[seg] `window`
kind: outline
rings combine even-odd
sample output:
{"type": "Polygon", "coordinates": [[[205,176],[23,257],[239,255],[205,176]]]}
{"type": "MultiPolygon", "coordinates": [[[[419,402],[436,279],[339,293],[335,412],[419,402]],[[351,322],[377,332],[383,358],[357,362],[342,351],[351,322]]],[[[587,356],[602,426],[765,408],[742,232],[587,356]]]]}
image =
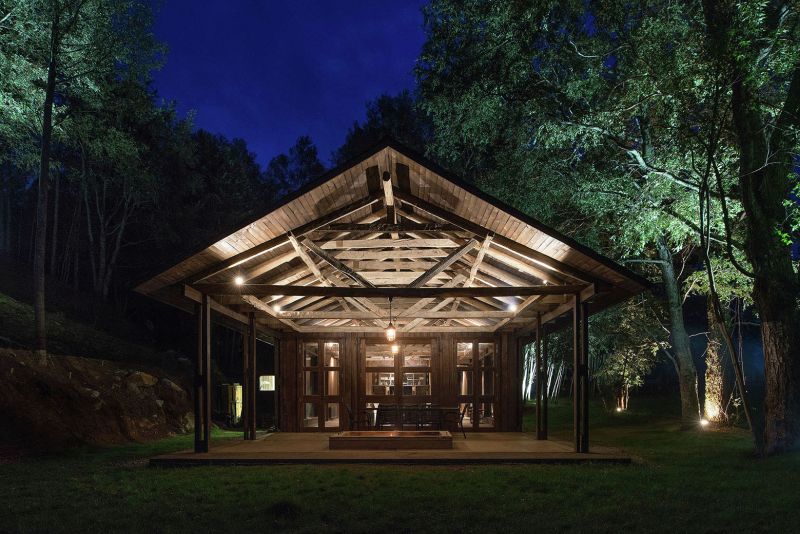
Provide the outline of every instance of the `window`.
{"type": "Polygon", "coordinates": [[[456,343],[456,377],[457,395],[460,409],[466,409],[464,419],[464,427],[472,430],[495,428],[496,363],[496,350],[494,342],[477,342],[463,341],[456,343]]]}
{"type": "Polygon", "coordinates": [[[275,391],[275,375],[260,375],[259,378],[259,391],[275,391]]]}
{"type": "Polygon", "coordinates": [[[396,354],[392,353],[390,344],[364,342],[364,357],[365,379],[364,388],[367,413],[367,417],[374,421],[381,411],[382,416],[381,420],[385,426],[399,428],[403,421],[386,419],[395,413],[391,407],[404,404],[416,405],[436,401],[436,393],[433,370],[432,342],[428,341],[410,340],[399,340],[396,354]]]}
{"type": "Polygon", "coordinates": [[[312,430],[334,430],[340,427],[341,366],[340,343],[329,341],[309,341],[300,343],[300,360],[303,365],[301,390],[303,395],[302,404],[301,425],[303,429],[312,430]]]}

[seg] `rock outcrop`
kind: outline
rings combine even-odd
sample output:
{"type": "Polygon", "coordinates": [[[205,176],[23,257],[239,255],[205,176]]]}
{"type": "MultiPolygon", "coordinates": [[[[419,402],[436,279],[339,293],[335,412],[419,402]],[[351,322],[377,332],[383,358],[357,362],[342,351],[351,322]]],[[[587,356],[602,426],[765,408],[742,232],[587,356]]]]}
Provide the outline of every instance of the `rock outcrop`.
{"type": "Polygon", "coordinates": [[[45,362],[38,362],[28,350],[0,349],[0,442],[27,449],[48,450],[79,444],[105,445],[134,441],[144,441],[191,431],[193,427],[192,404],[187,383],[180,385],[181,377],[166,377],[158,370],[132,368],[124,364],[103,360],[66,356],[52,356],[45,362]]]}

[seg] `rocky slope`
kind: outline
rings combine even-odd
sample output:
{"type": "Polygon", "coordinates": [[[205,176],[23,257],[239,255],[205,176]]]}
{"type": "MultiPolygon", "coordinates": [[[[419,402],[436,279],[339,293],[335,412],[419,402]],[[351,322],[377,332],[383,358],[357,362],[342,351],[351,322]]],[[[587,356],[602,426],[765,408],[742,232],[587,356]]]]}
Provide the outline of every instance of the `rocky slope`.
{"type": "Polygon", "coordinates": [[[69,356],[50,356],[47,362],[40,362],[27,350],[0,349],[0,456],[3,450],[51,450],[79,444],[106,445],[132,441],[144,441],[193,430],[192,399],[187,391],[189,372],[184,377],[166,376],[160,370],[140,368],[118,362],[69,356]]]}

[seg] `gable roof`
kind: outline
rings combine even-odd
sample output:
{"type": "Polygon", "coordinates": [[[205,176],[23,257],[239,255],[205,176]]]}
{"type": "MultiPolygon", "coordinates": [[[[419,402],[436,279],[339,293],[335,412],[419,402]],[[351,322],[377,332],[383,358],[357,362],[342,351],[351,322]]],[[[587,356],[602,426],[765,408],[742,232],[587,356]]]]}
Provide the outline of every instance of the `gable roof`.
{"type": "MultiPolygon", "coordinates": [[[[353,160],[332,170],[281,201],[251,223],[230,232],[208,246],[138,285],[137,292],[186,307],[187,291],[181,289],[184,284],[205,283],[230,284],[235,276],[272,285],[341,286],[365,285],[400,287],[415,282],[427,271],[436,271],[442,262],[453,261],[426,280],[425,287],[459,287],[466,284],[478,287],[526,286],[545,283],[554,285],[595,284],[594,309],[599,309],[647,289],[647,280],[570,238],[485,193],[393,140],[383,141],[353,160]],[[375,231],[367,232],[369,223],[375,231]]],[[[366,330],[381,328],[377,319],[388,304],[381,299],[349,301],[345,298],[274,296],[257,303],[253,299],[219,294],[217,304],[235,311],[258,310],[264,323],[273,328],[304,330],[318,328],[366,330]],[[298,312],[288,319],[279,315],[290,312],[298,312]]],[[[399,309],[432,316],[414,324],[409,331],[448,327],[486,331],[517,326],[538,311],[548,316],[566,304],[567,295],[540,295],[536,299],[486,298],[421,299],[409,299],[396,303],[399,309]],[[527,308],[510,317],[501,314],[523,304],[527,308]],[[456,318],[439,317],[445,310],[463,314],[456,318]],[[492,312],[479,318],[479,311],[492,312]]]]}

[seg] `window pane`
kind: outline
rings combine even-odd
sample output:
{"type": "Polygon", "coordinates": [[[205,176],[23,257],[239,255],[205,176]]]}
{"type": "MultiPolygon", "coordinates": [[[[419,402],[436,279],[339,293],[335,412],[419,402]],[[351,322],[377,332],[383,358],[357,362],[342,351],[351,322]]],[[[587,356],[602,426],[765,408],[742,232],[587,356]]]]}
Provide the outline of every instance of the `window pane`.
{"type": "Polygon", "coordinates": [[[473,395],[473,381],[472,379],[473,375],[473,371],[469,370],[457,370],[457,391],[458,395],[473,395]]]}
{"type": "Polygon", "coordinates": [[[315,428],[319,426],[319,422],[318,418],[317,407],[315,403],[308,403],[304,403],[303,426],[305,428],[315,428]]]}
{"type": "Polygon", "coordinates": [[[325,428],[339,428],[339,403],[327,403],[325,418],[325,428]]]}
{"type": "Polygon", "coordinates": [[[324,345],[324,365],[331,367],[338,367],[340,364],[340,352],[339,343],[331,342],[326,342],[324,345]]]}
{"type": "Polygon", "coordinates": [[[493,403],[479,403],[480,411],[479,427],[484,428],[491,428],[495,426],[495,416],[493,403]]]}
{"type": "Polygon", "coordinates": [[[391,351],[391,346],[388,344],[371,344],[366,346],[366,367],[394,367],[394,356],[391,351]]]}
{"type": "Polygon", "coordinates": [[[320,395],[319,384],[319,371],[304,371],[304,395],[320,395]]]}
{"type": "Polygon", "coordinates": [[[319,347],[317,341],[312,343],[303,343],[304,361],[304,367],[315,367],[319,365],[319,347]]]}
{"type": "Polygon", "coordinates": [[[275,391],[275,375],[260,375],[259,378],[259,391],[275,391]]]}
{"type": "Polygon", "coordinates": [[[394,395],[394,372],[366,372],[366,395],[394,395]]]}
{"type": "Polygon", "coordinates": [[[402,346],[402,350],[404,357],[404,367],[431,367],[431,344],[426,343],[424,344],[410,344],[402,346]]]}
{"type": "Polygon", "coordinates": [[[460,367],[471,367],[473,364],[473,343],[457,343],[457,365],[460,367]]]}
{"type": "Polygon", "coordinates": [[[325,374],[325,389],[327,395],[339,395],[339,371],[329,370],[325,374]]]}
{"type": "Polygon", "coordinates": [[[403,395],[410,396],[424,396],[431,395],[431,374],[426,372],[420,372],[418,373],[404,373],[403,388],[403,395]]]}
{"type": "Polygon", "coordinates": [[[481,395],[494,395],[494,372],[491,370],[481,370],[481,395]]]}
{"type": "Polygon", "coordinates": [[[479,360],[481,367],[490,367],[495,365],[494,343],[478,343],[479,360]]]}

